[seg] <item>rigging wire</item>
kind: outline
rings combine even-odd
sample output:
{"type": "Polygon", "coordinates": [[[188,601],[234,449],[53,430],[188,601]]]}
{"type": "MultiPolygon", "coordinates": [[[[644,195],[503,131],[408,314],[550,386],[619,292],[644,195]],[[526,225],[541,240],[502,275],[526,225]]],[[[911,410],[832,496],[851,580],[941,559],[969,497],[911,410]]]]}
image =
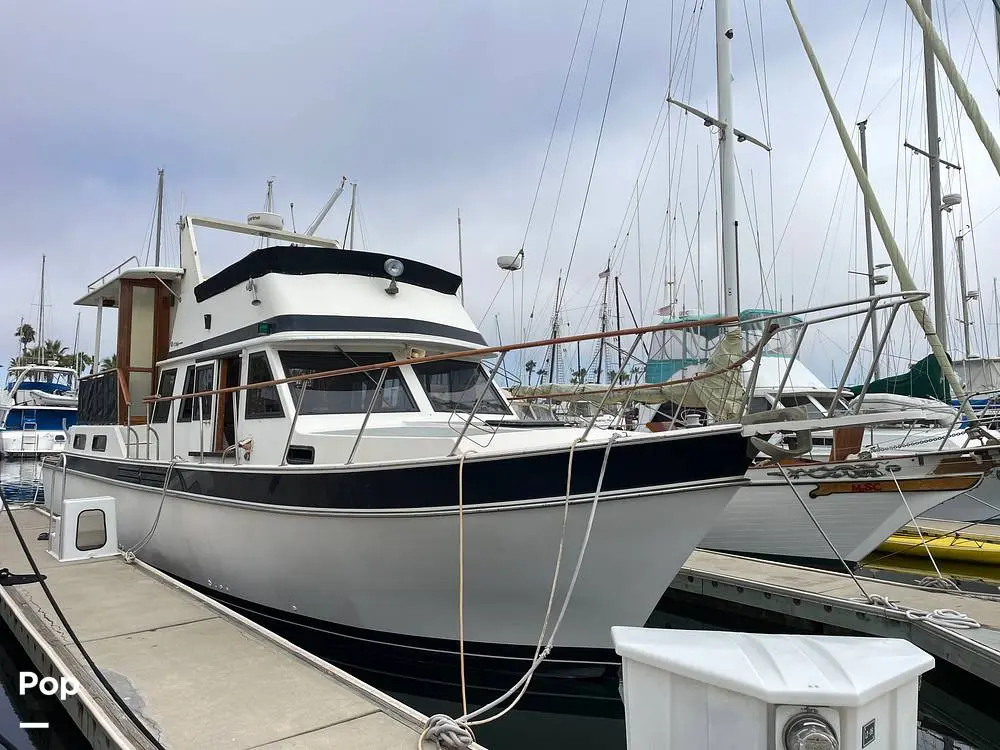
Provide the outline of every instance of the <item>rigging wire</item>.
{"type": "MultiPolygon", "coordinates": [[[[531,225],[556,132],[566,93],[575,61],[580,39],[590,5],[590,0],[586,0],[574,41],[569,62],[562,86],[556,111],[531,205],[521,244],[521,252],[523,253],[531,225]]],[[[550,248],[551,230],[546,244],[538,277],[540,282],[550,248]]],[[[574,121],[573,130],[574,136],[586,85],[586,76],[585,76],[574,121]]],[[[559,192],[560,197],[572,146],[572,135],[567,153],[567,159],[563,169],[559,192]]],[[[523,330],[524,287],[523,281],[521,287],[520,326],[523,330]]],[[[595,43],[600,25],[600,19],[604,4],[603,0],[595,29],[594,39],[595,43]]],[[[594,49],[592,45],[587,65],[587,73],[589,74],[590,62],[594,49]]],[[[558,208],[559,197],[557,197],[556,206],[553,210],[554,216],[558,208]]],[[[535,311],[532,305],[532,316],[535,311]]],[[[536,288],[536,299],[538,293],[536,288]]]]}
{"type": "MultiPolygon", "coordinates": [[[[822,137],[831,118],[829,111],[825,116],[818,135],[790,209],[788,218],[782,230],[775,248],[775,255],[780,250],[799,201],[812,166],[821,144],[822,137]]],[[[839,78],[834,90],[834,97],[838,92],[843,82],[869,12],[872,0],[867,0],[864,12],[850,47],[839,78]]],[[[766,275],[770,278],[775,269],[773,261],[766,275]]]]}
{"type": "MultiPolygon", "coordinates": [[[[596,144],[584,195],[583,202],[566,270],[566,278],[569,279],[577,248],[591,188],[602,141],[614,82],[617,70],[628,9],[629,0],[625,0],[611,72],[596,144]]],[[[557,310],[561,299],[556,299],[557,310]]]]}

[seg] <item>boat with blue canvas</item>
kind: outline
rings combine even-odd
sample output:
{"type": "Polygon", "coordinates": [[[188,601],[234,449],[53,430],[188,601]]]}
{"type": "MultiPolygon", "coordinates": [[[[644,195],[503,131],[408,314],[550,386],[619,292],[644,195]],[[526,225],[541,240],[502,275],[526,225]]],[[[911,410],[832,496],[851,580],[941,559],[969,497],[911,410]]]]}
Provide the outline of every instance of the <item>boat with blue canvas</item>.
{"type": "Polygon", "coordinates": [[[71,368],[58,366],[53,362],[43,365],[25,365],[13,367],[9,370],[7,380],[0,394],[0,455],[6,458],[52,454],[61,452],[65,446],[67,429],[76,424],[77,404],[77,372],[71,368]]]}

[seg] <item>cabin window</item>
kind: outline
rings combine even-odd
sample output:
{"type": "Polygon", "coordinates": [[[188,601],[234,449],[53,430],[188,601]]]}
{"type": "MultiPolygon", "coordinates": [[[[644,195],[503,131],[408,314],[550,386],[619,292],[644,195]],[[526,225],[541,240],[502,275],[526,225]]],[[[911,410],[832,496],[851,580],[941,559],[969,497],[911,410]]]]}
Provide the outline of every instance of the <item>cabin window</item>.
{"type": "MultiPolygon", "coordinates": [[[[380,369],[309,381],[302,402],[301,415],[367,413],[382,373],[380,369]]],[[[286,378],[388,362],[395,360],[390,353],[362,353],[281,351],[280,357],[286,378]]],[[[397,366],[387,369],[385,379],[372,411],[377,413],[410,412],[418,410],[397,366]]],[[[302,384],[290,383],[293,402],[297,404],[302,384]]]]}
{"type": "MultiPolygon", "coordinates": [[[[246,419],[279,418],[284,416],[276,385],[271,385],[256,389],[249,389],[246,393],[246,419]]],[[[274,379],[265,352],[255,352],[248,356],[247,364],[248,370],[247,381],[248,385],[270,381],[274,379]]]]}
{"type": "Polygon", "coordinates": [[[749,409],[749,413],[759,413],[771,410],[771,403],[766,397],[760,396],[756,396],[751,399],[749,409]]]}
{"type": "MultiPolygon", "coordinates": [[[[172,396],[176,379],[177,368],[161,371],[157,393],[159,397],[172,396]]],[[[152,416],[152,423],[166,423],[168,420],[173,401],[157,401],[154,406],[152,416]]]]}
{"type": "Polygon", "coordinates": [[[826,417],[826,413],[820,410],[812,400],[805,394],[795,395],[790,394],[788,395],[782,395],[780,402],[782,406],[787,408],[800,406],[805,408],[808,418],[822,418],[826,417]]]}
{"type": "Polygon", "coordinates": [[[413,365],[413,368],[435,411],[454,412],[471,412],[478,399],[482,398],[476,410],[476,414],[510,414],[510,410],[483,370],[479,362],[451,360],[433,362],[413,365]]]}
{"type": "Polygon", "coordinates": [[[76,450],[85,450],[86,446],[86,436],[83,434],[76,434],[73,439],[73,448],[76,450]]]}
{"type": "Polygon", "coordinates": [[[92,437],[91,448],[92,451],[101,452],[105,452],[107,444],[107,435],[95,435],[92,437]]]}
{"type": "MultiPolygon", "coordinates": [[[[188,394],[212,390],[214,383],[214,363],[187,367],[185,377],[184,394],[188,394]]],[[[198,419],[205,421],[211,418],[212,395],[205,395],[196,399],[190,398],[181,400],[180,414],[178,418],[178,422],[186,422],[198,419]],[[196,404],[196,400],[200,401],[200,405],[196,404]]]]}

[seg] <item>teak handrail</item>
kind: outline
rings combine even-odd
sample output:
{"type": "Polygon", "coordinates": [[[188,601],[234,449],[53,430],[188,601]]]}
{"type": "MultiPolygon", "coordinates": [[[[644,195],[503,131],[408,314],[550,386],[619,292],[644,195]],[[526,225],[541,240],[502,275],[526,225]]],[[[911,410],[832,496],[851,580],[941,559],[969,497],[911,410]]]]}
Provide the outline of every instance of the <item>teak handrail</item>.
{"type": "Polygon", "coordinates": [[[354,374],[401,366],[492,354],[611,337],[636,335],[671,330],[680,330],[711,325],[727,326],[740,323],[738,315],[693,321],[684,321],[603,332],[589,333],[522,343],[480,348],[405,359],[276,379],[255,383],[171,396],[150,396],[143,400],[147,403],[197,398],[201,396],[218,395],[291,383],[315,380],[342,375],[354,374]]]}

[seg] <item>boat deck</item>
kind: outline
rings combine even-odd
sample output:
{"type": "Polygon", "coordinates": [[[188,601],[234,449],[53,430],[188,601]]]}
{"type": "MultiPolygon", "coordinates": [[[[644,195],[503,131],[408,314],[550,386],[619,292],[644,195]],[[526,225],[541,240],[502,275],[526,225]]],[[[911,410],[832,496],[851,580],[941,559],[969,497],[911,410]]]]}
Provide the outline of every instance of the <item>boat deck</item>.
{"type": "Polygon", "coordinates": [[[870,603],[850,575],[783,563],[763,561],[729,554],[695,550],[671,585],[671,591],[766,611],[779,622],[784,618],[793,618],[836,630],[880,636],[906,638],[933,655],[996,686],[1000,686],[1000,590],[996,599],[965,595],[940,589],[862,578],[858,579],[865,592],[887,598],[901,607],[929,612],[946,609],[955,610],[974,619],[982,627],[966,629],[944,627],[928,620],[914,619],[903,609],[892,609],[870,603]]]}
{"type": "MultiPolygon", "coordinates": [[[[127,564],[120,556],[69,563],[57,562],[37,536],[48,528],[48,517],[34,508],[14,509],[15,519],[60,608],[93,660],[163,746],[176,750],[214,748],[286,750],[333,748],[380,750],[414,749],[425,719],[423,715],[141,563],[127,564]]],[[[41,674],[73,676],[80,685],[80,695],[68,697],[63,706],[95,748],[153,748],[95,678],[56,617],[38,582],[0,586],[0,614],[41,674]]],[[[31,571],[6,513],[0,512],[0,559],[12,574],[27,574],[31,571]]]]}

